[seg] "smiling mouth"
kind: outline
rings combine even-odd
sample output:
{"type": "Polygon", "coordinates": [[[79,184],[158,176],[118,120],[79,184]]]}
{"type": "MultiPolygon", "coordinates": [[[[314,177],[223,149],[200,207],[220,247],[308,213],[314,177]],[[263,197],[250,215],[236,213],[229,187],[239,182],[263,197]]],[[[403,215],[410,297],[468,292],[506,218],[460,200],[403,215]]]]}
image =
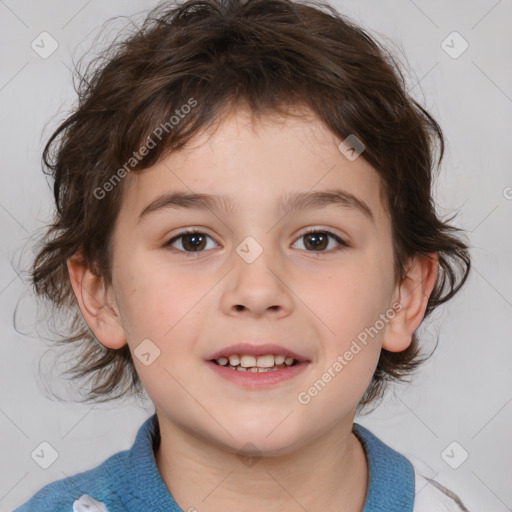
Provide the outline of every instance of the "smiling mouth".
{"type": "Polygon", "coordinates": [[[288,368],[298,365],[300,363],[296,359],[288,358],[283,362],[279,364],[274,363],[273,365],[269,367],[253,365],[242,365],[242,360],[238,364],[232,365],[228,359],[224,357],[217,360],[214,359],[210,361],[218,366],[235,371],[248,372],[255,373],[270,372],[288,368]]]}

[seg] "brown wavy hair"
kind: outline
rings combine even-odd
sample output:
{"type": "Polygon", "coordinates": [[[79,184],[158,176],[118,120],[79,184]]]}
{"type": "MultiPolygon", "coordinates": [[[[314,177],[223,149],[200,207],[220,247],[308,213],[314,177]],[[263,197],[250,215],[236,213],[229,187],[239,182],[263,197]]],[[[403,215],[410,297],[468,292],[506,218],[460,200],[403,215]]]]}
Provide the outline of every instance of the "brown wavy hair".
{"type": "MultiPolygon", "coordinates": [[[[78,76],[78,105],[50,136],[42,156],[43,171],[54,179],[53,190],[56,207],[53,222],[45,231],[31,266],[30,281],[37,295],[51,304],[53,313],[64,313],[66,333],[59,330],[58,344],[77,348],[74,363],[65,373],[76,379],[87,378],[91,384],[83,401],[101,402],[144,392],[127,345],[115,351],[100,344],[83,319],[70,282],[66,260],[79,252],[90,269],[107,284],[112,284],[111,234],[123,197],[123,179],[118,180],[101,201],[97,197],[115,173],[130,161],[133,173],[152,166],[169,153],[183,147],[196,133],[222,120],[222,115],[237,105],[248,106],[255,117],[272,111],[289,115],[289,107],[303,106],[313,112],[341,141],[353,133],[366,146],[362,156],[378,172],[392,224],[395,282],[401,283],[412,257],[438,253],[438,277],[424,316],[454,296],[469,275],[470,263],[468,247],[458,234],[459,229],[438,218],[432,195],[434,170],[439,170],[444,151],[444,138],[440,126],[422,106],[408,94],[403,72],[395,55],[356,24],[325,2],[278,0],[191,0],[181,3],[161,3],[145,17],[140,27],[121,39],[112,41],[78,76]],[[191,99],[197,103],[170,128],[169,119],[184,111],[191,99]],[[153,147],[135,161],[130,160],[136,151],[153,140],[153,147]],[[155,127],[168,126],[159,137],[155,137],[155,127]]],[[[406,378],[426,357],[421,354],[416,332],[409,348],[396,354],[382,349],[376,372],[359,406],[363,407],[381,398],[387,382],[406,378]]]]}

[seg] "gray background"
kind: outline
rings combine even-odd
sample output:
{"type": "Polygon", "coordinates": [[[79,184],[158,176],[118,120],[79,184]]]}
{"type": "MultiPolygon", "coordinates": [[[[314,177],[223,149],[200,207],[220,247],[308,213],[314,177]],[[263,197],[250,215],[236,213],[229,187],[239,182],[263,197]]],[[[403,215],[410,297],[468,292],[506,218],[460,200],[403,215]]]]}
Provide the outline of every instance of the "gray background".
{"type": "MultiPolygon", "coordinates": [[[[375,413],[356,419],[397,450],[424,461],[427,473],[460,495],[469,510],[512,511],[512,444],[510,435],[512,420],[511,333],[512,294],[511,249],[512,180],[511,163],[512,75],[511,71],[512,1],[351,0],[331,3],[399,52],[403,49],[402,61],[409,63],[409,90],[430,111],[443,128],[449,144],[435,192],[442,216],[459,209],[455,224],[467,230],[472,247],[473,271],[463,291],[419,328],[428,347],[439,333],[440,342],[433,358],[420,369],[410,385],[395,386],[375,413]],[[447,53],[441,43],[456,30],[470,46],[456,59],[447,53]],[[455,440],[458,444],[447,459],[455,466],[464,450],[470,455],[456,470],[449,466],[441,454],[455,440]]],[[[51,219],[52,196],[39,166],[43,144],[75,100],[70,67],[89,46],[101,23],[113,16],[131,16],[157,4],[149,1],[0,1],[0,125],[1,155],[0,222],[2,241],[0,248],[0,382],[0,511],[11,511],[45,484],[95,466],[112,454],[130,447],[139,426],[153,411],[151,402],[139,406],[130,401],[116,406],[82,406],[54,401],[39,374],[39,361],[46,348],[37,331],[37,311],[22,272],[32,255],[28,240],[51,219]],[[48,469],[41,469],[30,456],[43,440],[51,444],[59,456],[48,469]],[[51,56],[44,60],[30,46],[42,31],[48,31],[60,46],[51,56]],[[13,311],[19,301],[18,328],[29,335],[21,335],[13,328],[13,311]]],[[[63,394],[71,387],[63,379],[53,383],[53,389],[63,394]]],[[[447,40],[453,54],[461,48],[460,39],[447,40]]],[[[129,20],[123,18],[111,26],[120,30],[129,20]]]]}

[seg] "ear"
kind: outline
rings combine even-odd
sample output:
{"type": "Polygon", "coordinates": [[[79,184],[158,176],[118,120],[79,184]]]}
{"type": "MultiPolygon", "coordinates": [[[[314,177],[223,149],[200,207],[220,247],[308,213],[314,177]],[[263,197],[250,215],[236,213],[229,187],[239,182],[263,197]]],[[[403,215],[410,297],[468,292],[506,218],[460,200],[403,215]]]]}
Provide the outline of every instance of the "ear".
{"type": "Polygon", "coordinates": [[[411,265],[404,279],[396,288],[394,300],[400,304],[394,317],[389,321],[385,331],[382,348],[392,352],[399,352],[408,348],[411,344],[413,334],[423,320],[429,297],[435,285],[437,276],[438,258],[437,252],[426,256],[418,256],[412,260],[411,265]]]}
{"type": "Polygon", "coordinates": [[[108,296],[110,292],[106,287],[103,280],[91,272],[80,255],[74,255],[66,261],[72,286],[84,319],[100,343],[108,348],[118,349],[127,343],[116,302],[108,296]]]}

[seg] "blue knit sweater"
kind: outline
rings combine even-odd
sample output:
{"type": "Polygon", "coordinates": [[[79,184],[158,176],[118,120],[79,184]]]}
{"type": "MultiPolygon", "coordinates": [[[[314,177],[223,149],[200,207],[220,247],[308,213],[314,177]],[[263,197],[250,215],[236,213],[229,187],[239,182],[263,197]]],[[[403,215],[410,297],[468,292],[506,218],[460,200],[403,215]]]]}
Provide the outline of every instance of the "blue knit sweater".
{"type": "MultiPolygon", "coordinates": [[[[18,508],[13,512],[182,512],[167,489],[160,475],[155,462],[153,449],[159,441],[159,429],[156,413],[145,421],[139,429],[134,443],[130,450],[116,453],[95,468],[49,484],[36,493],[31,499],[18,508]]],[[[389,447],[361,425],[353,424],[353,431],[362,443],[367,456],[369,472],[369,483],[363,512],[413,512],[415,491],[414,468],[406,458],[389,447]]]]}

